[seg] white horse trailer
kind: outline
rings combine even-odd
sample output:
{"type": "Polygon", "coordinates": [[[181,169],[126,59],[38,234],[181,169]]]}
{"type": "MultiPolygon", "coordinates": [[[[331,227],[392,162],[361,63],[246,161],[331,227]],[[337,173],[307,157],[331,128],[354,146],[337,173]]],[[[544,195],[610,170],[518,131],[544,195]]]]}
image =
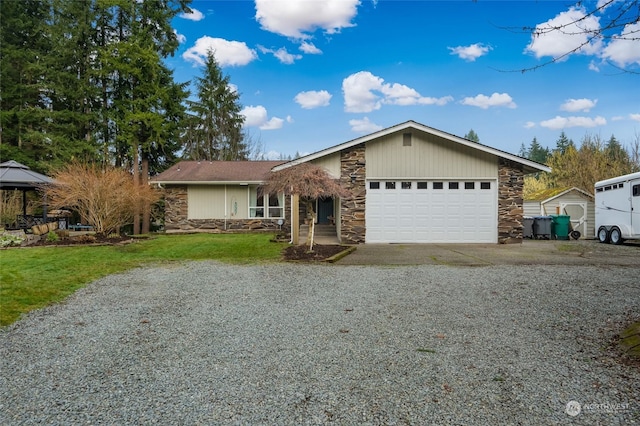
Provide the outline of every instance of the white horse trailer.
{"type": "Polygon", "coordinates": [[[600,242],[605,243],[621,244],[626,239],[640,239],[640,172],[596,182],[595,187],[595,224],[596,236],[600,242]]]}

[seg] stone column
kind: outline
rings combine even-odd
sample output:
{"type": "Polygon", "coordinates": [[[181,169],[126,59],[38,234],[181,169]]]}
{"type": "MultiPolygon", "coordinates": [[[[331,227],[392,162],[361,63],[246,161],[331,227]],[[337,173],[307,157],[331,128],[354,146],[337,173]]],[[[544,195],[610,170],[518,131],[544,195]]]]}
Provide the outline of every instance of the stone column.
{"type": "Polygon", "coordinates": [[[499,159],[499,166],[498,189],[498,242],[502,244],[515,243],[522,243],[523,237],[523,191],[524,177],[522,166],[505,159],[499,159]]]}
{"type": "Polygon", "coordinates": [[[187,223],[188,215],[188,204],[187,186],[170,186],[165,188],[164,192],[165,204],[165,230],[172,230],[181,229],[187,223]]]}
{"type": "Polygon", "coordinates": [[[351,197],[346,197],[341,199],[340,211],[341,217],[341,240],[343,243],[354,244],[364,243],[366,229],[365,216],[366,182],[365,145],[361,144],[350,148],[341,152],[341,170],[340,183],[351,192],[351,197]]]}

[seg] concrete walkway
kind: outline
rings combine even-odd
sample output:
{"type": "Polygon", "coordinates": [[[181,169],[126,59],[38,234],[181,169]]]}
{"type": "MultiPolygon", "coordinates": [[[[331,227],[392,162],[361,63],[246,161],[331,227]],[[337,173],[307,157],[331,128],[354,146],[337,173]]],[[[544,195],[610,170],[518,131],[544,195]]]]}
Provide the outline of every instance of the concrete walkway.
{"type": "Polygon", "coordinates": [[[335,263],[339,265],[407,265],[430,264],[472,266],[501,265],[505,264],[522,265],[548,264],[553,265],[611,265],[640,267],[640,242],[629,243],[619,246],[600,243],[594,240],[559,241],[526,240],[521,244],[500,245],[496,244],[362,244],[352,253],[335,263]]]}

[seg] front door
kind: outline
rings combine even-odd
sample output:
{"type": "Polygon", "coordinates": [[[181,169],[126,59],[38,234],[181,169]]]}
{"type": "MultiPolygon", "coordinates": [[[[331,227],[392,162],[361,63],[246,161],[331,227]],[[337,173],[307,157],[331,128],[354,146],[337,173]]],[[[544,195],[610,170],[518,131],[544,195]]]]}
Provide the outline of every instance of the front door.
{"type": "Polygon", "coordinates": [[[333,208],[333,198],[322,198],[317,200],[317,206],[318,218],[317,222],[320,224],[325,224],[334,223],[333,216],[334,211],[333,208]]]}

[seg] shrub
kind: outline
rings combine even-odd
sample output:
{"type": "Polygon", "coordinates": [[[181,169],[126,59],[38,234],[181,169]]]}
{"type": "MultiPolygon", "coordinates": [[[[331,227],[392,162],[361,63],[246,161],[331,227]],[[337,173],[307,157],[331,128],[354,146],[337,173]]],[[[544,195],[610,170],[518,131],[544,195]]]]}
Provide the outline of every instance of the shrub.
{"type": "Polygon", "coordinates": [[[46,241],[50,243],[56,242],[60,240],[60,239],[57,233],[53,231],[51,231],[47,233],[46,237],[46,241]]]}
{"type": "Polygon", "coordinates": [[[1,234],[0,237],[0,247],[17,246],[21,245],[21,244],[24,240],[24,238],[22,238],[16,235],[8,234],[1,234]]]}
{"type": "Polygon", "coordinates": [[[92,226],[98,235],[106,235],[117,233],[121,227],[132,221],[135,210],[141,210],[140,206],[156,202],[159,198],[159,193],[148,185],[135,185],[131,174],[124,170],[111,167],[104,168],[89,164],[74,163],[63,168],[53,175],[56,185],[49,186],[44,190],[48,198],[51,208],[58,209],[65,208],[70,209],[78,213],[84,222],[92,226]]]}

